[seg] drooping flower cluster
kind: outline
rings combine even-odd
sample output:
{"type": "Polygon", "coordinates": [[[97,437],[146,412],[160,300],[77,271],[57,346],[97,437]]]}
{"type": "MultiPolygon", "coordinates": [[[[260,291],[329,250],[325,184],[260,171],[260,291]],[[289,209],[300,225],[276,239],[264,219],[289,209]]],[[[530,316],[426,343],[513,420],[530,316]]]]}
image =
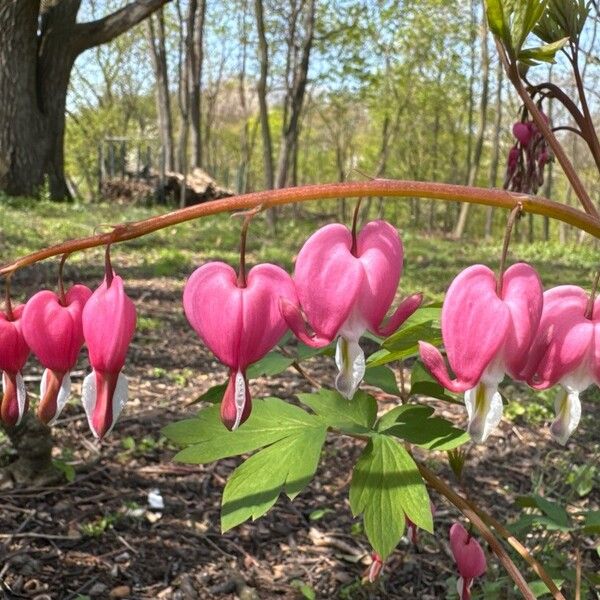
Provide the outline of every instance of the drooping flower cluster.
{"type": "MultiPolygon", "coordinates": [[[[535,194],[544,183],[544,168],[551,159],[551,153],[546,140],[532,120],[515,122],[512,130],[516,141],[509,151],[507,162],[507,169],[503,188],[512,191],[530,194],[535,194]]],[[[549,123],[548,117],[542,112],[543,118],[549,123]]]]}
{"type": "Polygon", "coordinates": [[[82,394],[82,400],[91,430],[100,439],[112,429],[127,399],[127,381],[121,373],[127,350],[135,329],[136,313],[133,303],[125,294],[122,280],[110,270],[100,287],[93,293],[85,285],[75,285],[60,297],[50,290],[43,290],[34,295],[26,304],[0,314],[0,368],[3,372],[3,396],[1,408],[2,423],[10,427],[18,425],[27,409],[28,401],[21,373],[30,352],[34,353],[44,368],[40,386],[40,400],[37,411],[38,419],[51,426],[59,416],[69,397],[71,388],[70,372],[74,367],[82,346],[86,343],[93,372],[84,379],[82,394]]]}
{"type": "Polygon", "coordinates": [[[251,403],[245,372],[247,366],[263,357],[280,339],[288,327],[304,342],[314,347],[323,347],[337,338],[336,363],[340,371],[335,382],[338,390],[348,398],[352,398],[365,373],[365,359],[358,342],[363,333],[368,330],[379,335],[389,335],[421,304],[421,294],[416,294],[406,299],[383,326],[382,322],[395,296],[402,269],[403,249],[397,231],[387,222],[375,221],[366,225],[355,238],[343,224],[324,226],[309,238],[298,255],[293,279],[280,268],[270,264],[256,266],[250,272],[245,286],[240,284],[233,269],[222,263],[209,263],[196,270],[188,280],[184,293],[184,307],[187,318],[202,340],[222,362],[230,368],[230,377],[221,408],[222,420],[228,428],[235,429],[249,416],[251,403]]]}
{"type": "Polygon", "coordinates": [[[444,348],[455,378],[448,375],[443,356],[437,348],[425,342],[420,342],[420,355],[425,365],[441,385],[454,392],[463,392],[469,420],[468,431],[474,441],[483,443],[502,418],[502,400],[497,387],[507,373],[514,380],[525,382],[535,389],[546,389],[560,383],[561,387],[556,400],[556,419],[550,429],[551,434],[561,445],[565,443],[578,424],[581,413],[579,394],[593,382],[600,383],[598,344],[600,340],[600,302],[592,313],[586,316],[588,298],[583,289],[573,286],[559,286],[544,293],[539,276],[532,267],[524,263],[517,263],[505,271],[500,287],[493,272],[485,265],[474,265],[461,272],[453,281],[445,297],[441,320],[444,348]]]}

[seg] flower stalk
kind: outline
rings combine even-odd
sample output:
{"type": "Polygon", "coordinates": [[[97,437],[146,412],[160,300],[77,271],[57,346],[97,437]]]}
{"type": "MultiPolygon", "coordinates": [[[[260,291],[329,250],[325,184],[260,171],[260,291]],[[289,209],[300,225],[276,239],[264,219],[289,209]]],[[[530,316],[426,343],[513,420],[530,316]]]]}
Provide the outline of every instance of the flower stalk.
{"type": "Polygon", "coordinates": [[[195,219],[227,212],[247,210],[263,205],[264,209],[293,203],[342,198],[352,196],[375,196],[387,198],[412,198],[417,197],[441,201],[453,201],[497,207],[512,210],[520,201],[523,212],[545,216],[559,220],[600,238],[600,219],[575,208],[540,197],[510,192],[504,190],[440,183],[403,180],[378,179],[367,181],[308,185],[289,188],[256,192],[213,201],[176,210],[135,222],[123,223],[110,232],[71,240],[44,248],[0,267],[0,276],[6,276],[20,269],[51,257],[138,238],[163,229],[195,219]]]}

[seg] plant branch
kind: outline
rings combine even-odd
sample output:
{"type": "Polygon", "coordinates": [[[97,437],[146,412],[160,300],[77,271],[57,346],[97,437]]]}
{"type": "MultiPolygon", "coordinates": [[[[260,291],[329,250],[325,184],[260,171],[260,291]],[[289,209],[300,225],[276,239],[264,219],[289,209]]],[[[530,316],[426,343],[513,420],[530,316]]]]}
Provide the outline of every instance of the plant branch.
{"type": "Polygon", "coordinates": [[[496,39],[496,43],[500,59],[510,80],[533,119],[538,129],[546,139],[569,181],[574,191],[587,213],[596,219],[600,218],[599,214],[586,189],[567,155],[538,108],[536,104],[527,91],[521,79],[516,61],[510,61],[500,40],[496,39]]]}
{"type": "Polygon", "coordinates": [[[22,268],[54,256],[125,241],[141,237],[165,228],[195,219],[227,212],[253,209],[262,204],[264,208],[294,203],[356,196],[373,196],[403,198],[417,197],[445,201],[465,202],[498,207],[511,210],[520,203],[524,212],[550,217],[562,221],[587,232],[600,239],[600,220],[572,207],[540,197],[500,190],[441,183],[380,179],[365,181],[311,185],[250,193],[213,201],[180,209],[140,221],[124,223],[116,226],[109,232],[71,240],[45,248],[0,267],[0,276],[6,276],[22,268]]]}
{"type": "Polygon", "coordinates": [[[488,523],[527,561],[534,571],[546,585],[556,600],[566,600],[551,578],[543,568],[519,541],[497,521],[457,493],[451,488],[425,465],[417,463],[420,473],[430,486],[434,488],[460,510],[480,532],[526,599],[530,600],[535,598],[523,576],[494,534],[488,527],[488,523]]]}

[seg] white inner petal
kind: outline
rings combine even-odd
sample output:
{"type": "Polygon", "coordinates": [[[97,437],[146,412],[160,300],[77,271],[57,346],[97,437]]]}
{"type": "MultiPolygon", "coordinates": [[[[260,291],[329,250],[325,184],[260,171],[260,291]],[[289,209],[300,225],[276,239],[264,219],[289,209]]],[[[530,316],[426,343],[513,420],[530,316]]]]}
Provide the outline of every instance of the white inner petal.
{"type": "Polygon", "coordinates": [[[235,391],[234,398],[236,409],[236,418],[232,430],[236,430],[239,426],[242,418],[246,400],[246,385],[244,377],[242,373],[238,371],[235,378],[235,391]]]}
{"type": "Polygon", "coordinates": [[[566,389],[561,386],[555,399],[555,408],[556,418],[550,428],[550,432],[553,438],[562,445],[565,445],[570,436],[577,427],[581,417],[581,403],[579,397],[579,391],[571,388],[566,389]]]}
{"type": "MultiPolygon", "coordinates": [[[[96,375],[93,370],[92,373],[88,374],[85,378],[82,385],[82,402],[88,420],[88,424],[95,437],[99,437],[93,425],[93,415],[97,400],[96,375]]],[[[111,432],[128,399],[128,382],[126,377],[121,373],[119,373],[115,389],[112,400],[112,422],[105,435],[111,432]]]]}
{"type": "Polygon", "coordinates": [[[502,400],[501,396],[497,390],[497,383],[492,383],[485,381],[480,381],[475,388],[467,390],[464,395],[464,400],[468,415],[469,420],[468,431],[473,441],[477,443],[483,443],[491,432],[499,423],[501,419],[503,410],[502,400]]]}
{"type": "Polygon", "coordinates": [[[94,434],[97,437],[96,433],[92,424],[92,419],[97,398],[96,387],[95,372],[93,371],[84,378],[82,386],[81,399],[87,418],[90,429],[94,434]]]}
{"type": "MultiPolygon", "coordinates": [[[[56,421],[67,402],[71,391],[71,383],[70,372],[67,372],[63,377],[57,397],[56,406],[56,411],[53,417],[47,424],[48,426],[52,426],[56,421]]],[[[44,397],[47,389],[47,379],[48,369],[45,369],[40,384],[40,399],[44,397]]]]}
{"type": "Polygon", "coordinates": [[[364,353],[356,340],[350,340],[341,336],[337,340],[335,360],[339,371],[335,381],[335,387],[342,395],[348,399],[352,399],[358,387],[364,376],[366,367],[364,353]]]}
{"type": "MultiPolygon", "coordinates": [[[[18,411],[18,418],[15,424],[15,426],[19,425],[23,417],[25,411],[26,403],[26,389],[21,373],[16,373],[16,391],[18,411]]],[[[6,382],[7,375],[3,371],[2,382],[2,390],[4,394],[4,392],[8,386],[6,382]]]]}
{"type": "Polygon", "coordinates": [[[110,433],[114,427],[128,399],[128,381],[121,371],[119,374],[112,401],[112,423],[106,434],[110,433]]]}

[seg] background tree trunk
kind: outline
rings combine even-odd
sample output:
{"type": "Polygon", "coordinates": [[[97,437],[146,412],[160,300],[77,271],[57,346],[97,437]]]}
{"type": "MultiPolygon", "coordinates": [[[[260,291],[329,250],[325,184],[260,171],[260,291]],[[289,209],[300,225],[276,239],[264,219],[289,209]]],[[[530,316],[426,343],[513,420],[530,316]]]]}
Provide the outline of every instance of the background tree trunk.
{"type": "MultiPolygon", "coordinates": [[[[480,165],[487,121],[487,113],[489,89],[489,65],[488,34],[486,21],[484,17],[481,24],[481,66],[482,86],[480,104],[480,109],[479,126],[472,161],[469,167],[469,172],[467,185],[472,186],[476,183],[480,165]]],[[[462,204],[458,220],[453,235],[456,239],[460,239],[464,233],[466,226],[469,209],[469,204],[462,204]]]]}
{"type": "Polygon", "coordinates": [[[202,98],[201,93],[203,65],[204,28],[206,12],[206,0],[199,0],[196,10],[193,35],[193,41],[189,66],[189,70],[190,118],[192,167],[203,167],[201,113],[201,102],[202,98]]]}
{"type": "Polygon", "coordinates": [[[159,133],[163,155],[163,161],[167,170],[174,170],[173,134],[173,128],[166,54],[164,17],[162,10],[157,13],[155,20],[153,16],[147,19],[147,37],[156,80],[156,101],[159,133]]]}
{"type": "Polygon", "coordinates": [[[257,86],[257,90],[263,150],[264,182],[265,189],[273,189],[274,185],[273,154],[272,147],[272,139],[269,121],[267,95],[267,81],[269,64],[268,49],[265,30],[262,0],[255,0],[255,13],[258,37],[260,69],[260,74],[257,86]]]}

